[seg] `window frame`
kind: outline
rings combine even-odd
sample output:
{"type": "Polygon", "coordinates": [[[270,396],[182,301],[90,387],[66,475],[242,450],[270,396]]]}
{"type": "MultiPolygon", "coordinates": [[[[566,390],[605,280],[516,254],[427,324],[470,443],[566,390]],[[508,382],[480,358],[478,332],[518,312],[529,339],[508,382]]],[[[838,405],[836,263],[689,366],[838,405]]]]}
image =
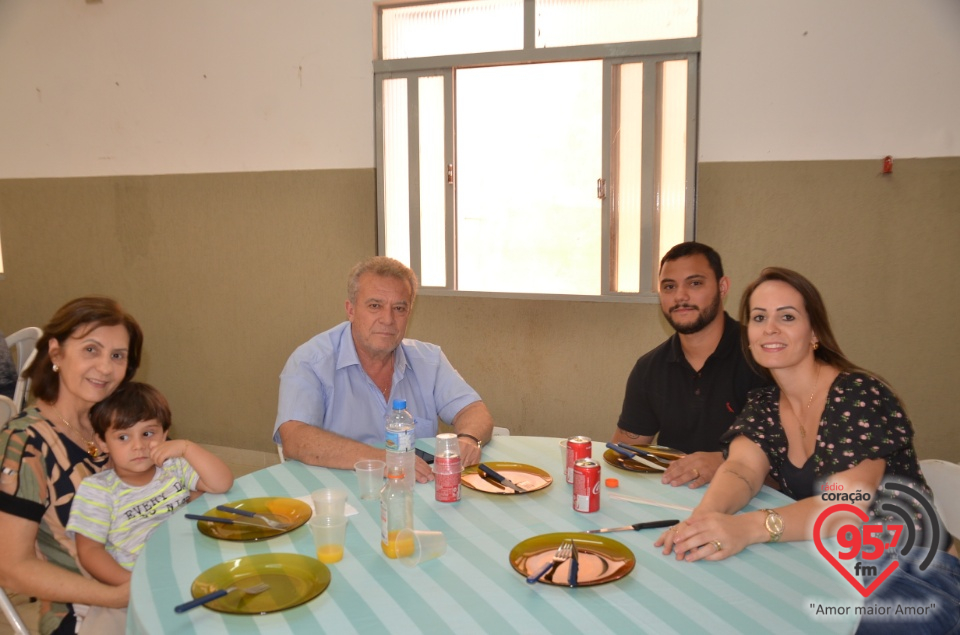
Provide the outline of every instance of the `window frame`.
{"type": "Polygon", "coordinates": [[[419,107],[417,78],[442,76],[444,87],[444,164],[454,166],[453,184],[445,189],[445,287],[421,285],[419,292],[424,295],[549,300],[657,303],[659,257],[650,257],[651,250],[659,254],[659,225],[656,200],[659,193],[656,154],[657,107],[660,95],[656,89],[661,73],[643,72],[642,163],[640,292],[622,292],[610,290],[617,263],[612,258],[614,232],[610,193],[616,185],[613,173],[615,149],[611,141],[611,129],[617,115],[614,70],[620,64],[641,62],[659,70],[659,61],[687,60],[687,124],[684,232],[684,240],[693,240],[696,234],[696,212],[700,36],[664,40],[535,48],[535,0],[524,0],[523,49],[516,50],[382,60],[382,10],[402,6],[435,4],[427,2],[379,3],[375,5],[374,107],[375,111],[375,164],[377,175],[377,208],[378,254],[386,254],[383,103],[383,82],[387,79],[407,79],[407,111],[410,259],[410,267],[421,277],[419,198],[419,107]],[[456,70],[468,68],[601,59],[603,63],[602,170],[605,194],[601,202],[601,282],[599,295],[543,294],[532,292],[469,291],[457,289],[456,219],[455,92],[456,70]]]}

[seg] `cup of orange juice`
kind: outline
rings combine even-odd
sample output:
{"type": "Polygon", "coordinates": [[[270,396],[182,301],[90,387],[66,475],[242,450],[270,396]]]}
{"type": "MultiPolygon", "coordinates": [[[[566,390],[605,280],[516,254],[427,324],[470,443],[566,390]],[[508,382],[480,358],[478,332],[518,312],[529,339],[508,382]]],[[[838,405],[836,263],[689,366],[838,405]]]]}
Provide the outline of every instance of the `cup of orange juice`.
{"type": "Polygon", "coordinates": [[[346,517],[320,517],[314,516],[308,523],[314,539],[318,559],[325,564],[335,563],[342,559],[344,551],[345,533],[347,522],[346,517]]]}

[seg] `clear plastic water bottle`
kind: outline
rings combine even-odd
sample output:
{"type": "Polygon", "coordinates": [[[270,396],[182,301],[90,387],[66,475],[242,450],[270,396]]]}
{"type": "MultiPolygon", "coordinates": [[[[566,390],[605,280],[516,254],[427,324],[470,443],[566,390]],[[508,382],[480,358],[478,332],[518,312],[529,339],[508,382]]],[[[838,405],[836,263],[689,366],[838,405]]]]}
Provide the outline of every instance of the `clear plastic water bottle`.
{"type": "Polygon", "coordinates": [[[413,417],[406,409],[406,400],[393,400],[393,408],[386,418],[385,438],[386,444],[386,470],[388,474],[392,466],[401,467],[407,483],[412,490],[416,477],[415,434],[415,425],[413,417]]]}
{"type": "Polygon", "coordinates": [[[402,545],[398,545],[397,538],[400,531],[406,528],[413,529],[413,495],[412,488],[406,484],[402,468],[397,466],[388,469],[386,483],[381,491],[381,547],[385,555],[390,558],[395,558],[407,551],[402,545]]]}

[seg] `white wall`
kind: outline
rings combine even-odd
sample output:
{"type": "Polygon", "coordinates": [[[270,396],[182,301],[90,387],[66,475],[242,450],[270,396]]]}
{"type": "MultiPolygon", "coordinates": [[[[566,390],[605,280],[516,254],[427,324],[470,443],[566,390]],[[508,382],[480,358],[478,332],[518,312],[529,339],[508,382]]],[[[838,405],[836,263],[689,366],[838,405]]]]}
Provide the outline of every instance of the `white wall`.
{"type": "MultiPolygon", "coordinates": [[[[361,0],[111,0],[90,4],[81,0],[0,0],[0,178],[252,171],[369,167],[373,166],[372,44],[372,3],[361,0]]],[[[953,0],[805,0],[798,2],[755,0],[704,0],[700,156],[701,161],[746,161],[955,156],[960,155],[960,2],[953,0]]]]}
{"type": "Polygon", "coordinates": [[[83,0],[0,0],[0,178],[62,176],[225,172],[369,167],[373,165],[372,4],[356,0],[108,0],[89,5],[83,0]]]}
{"type": "Polygon", "coordinates": [[[704,0],[702,49],[700,161],[738,161],[865,159],[881,157],[960,157],[960,2],[953,0],[704,0]]]}

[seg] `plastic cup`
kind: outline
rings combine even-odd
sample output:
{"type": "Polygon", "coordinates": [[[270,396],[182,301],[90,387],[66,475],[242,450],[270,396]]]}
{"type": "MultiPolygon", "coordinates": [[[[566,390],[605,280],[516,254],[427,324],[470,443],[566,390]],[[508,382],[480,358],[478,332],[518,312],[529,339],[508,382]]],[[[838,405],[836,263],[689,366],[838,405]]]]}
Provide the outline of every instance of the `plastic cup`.
{"type": "Polygon", "coordinates": [[[398,559],[409,568],[443,555],[446,550],[446,539],[442,532],[438,531],[416,530],[405,528],[398,533],[396,543],[398,559]]]}
{"type": "Polygon", "coordinates": [[[318,559],[325,564],[335,563],[341,560],[344,552],[345,532],[347,521],[346,517],[318,517],[314,516],[308,523],[314,539],[318,559]]]}
{"type": "Polygon", "coordinates": [[[312,492],[311,496],[314,507],[314,517],[321,518],[345,518],[346,491],[341,490],[325,488],[312,492]]]}
{"type": "Polygon", "coordinates": [[[354,465],[359,485],[360,498],[366,500],[374,499],[378,498],[383,485],[385,462],[378,460],[361,460],[354,465]]]}
{"type": "Polygon", "coordinates": [[[459,440],[455,434],[451,433],[443,433],[436,436],[435,445],[435,456],[439,457],[459,455],[459,440]]]}

